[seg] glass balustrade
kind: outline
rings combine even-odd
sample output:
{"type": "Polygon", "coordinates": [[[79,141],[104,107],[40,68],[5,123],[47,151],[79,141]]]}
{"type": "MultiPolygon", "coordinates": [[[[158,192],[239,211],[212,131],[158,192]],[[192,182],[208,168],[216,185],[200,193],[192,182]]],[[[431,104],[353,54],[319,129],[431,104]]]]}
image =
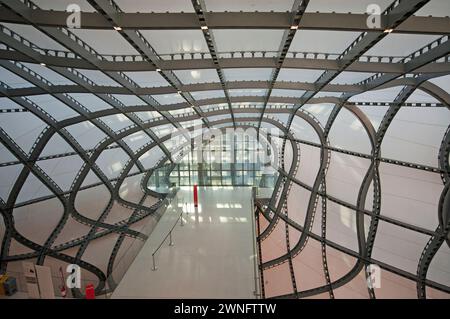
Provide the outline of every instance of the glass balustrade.
{"type": "Polygon", "coordinates": [[[175,163],[167,164],[155,170],[149,179],[148,188],[153,191],[160,193],[166,193],[171,186],[190,186],[194,185],[205,186],[251,186],[259,188],[273,188],[278,174],[276,170],[276,156],[273,152],[273,146],[253,136],[244,134],[223,134],[211,140],[205,145],[192,149],[182,156],[181,160],[175,163]]]}
{"type": "MultiPolygon", "coordinates": [[[[153,220],[148,223],[139,231],[150,237],[148,238],[155,242],[155,247],[164,241],[174,224],[178,219],[183,208],[177,197],[178,188],[171,188],[167,190],[167,195],[158,208],[152,215],[153,220]]],[[[145,243],[144,241],[138,240],[134,240],[131,244],[115,263],[112,271],[107,278],[103,295],[108,298],[117,286],[136,257],[145,243]]]]}
{"type": "Polygon", "coordinates": [[[203,163],[191,164],[183,164],[170,164],[162,166],[153,172],[149,179],[148,188],[152,191],[160,193],[167,193],[171,187],[175,186],[179,187],[196,185],[201,186],[251,186],[261,188],[273,189],[278,173],[272,169],[265,169],[262,165],[255,163],[246,163],[226,164],[218,163],[209,164],[203,163]]]}

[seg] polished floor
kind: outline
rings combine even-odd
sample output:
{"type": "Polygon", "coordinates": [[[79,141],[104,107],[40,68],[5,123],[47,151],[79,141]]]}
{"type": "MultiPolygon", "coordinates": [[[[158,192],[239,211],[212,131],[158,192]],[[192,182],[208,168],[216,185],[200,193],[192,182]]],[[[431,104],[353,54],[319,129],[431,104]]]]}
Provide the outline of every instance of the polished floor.
{"type": "Polygon", "coordinates": [[[199,208],[193,208],[191,188],[186,187],[179,190],[171,207],[165,213],[114,292],[111,298],[255,298],[255,240],[251,196],[251,188],[239,187],[209,187],[199,188],[199,208]],[[172,233],[173,246],[169,246],[170,238],[166,240],[156,255],[156,271],[152,271],[152,253],[175,223],[177,223],[172,233]],[[177,220],[182,209],[184,212],[184,227],[177,220]]]}

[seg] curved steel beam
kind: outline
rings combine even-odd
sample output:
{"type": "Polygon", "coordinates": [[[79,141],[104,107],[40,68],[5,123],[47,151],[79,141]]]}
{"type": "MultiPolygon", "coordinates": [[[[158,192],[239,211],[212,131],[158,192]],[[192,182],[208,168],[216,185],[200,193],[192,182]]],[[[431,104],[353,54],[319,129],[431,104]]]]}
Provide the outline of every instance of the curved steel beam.
{"type": "MultiPolygon", "coordinates": [[[[218,66],[222,69],[249,68],[276,68],[277,65],[273,58],[268,58],[256,57],[218,58],[218,65],[215,64],[213,59],[206,58],[200,59],[160,60],[158,68],[149,64],[140,57],[140,61],[133,61],[134,57],[124,60],[112,61],[105,58],[97,62],[98,68],[108,72],[122,72],[155,71],[158,69],[165,71],[188,70],[196,69],[200,70],[205,69],[214,69],[218,66]]],[[[9,36],[0,31],[0,42],[12,48],[16,51],[0,49],[0,57],[1,59],[33,63],[37,60],[49,66],[58,67],[69,67],[79,69],[93,69],[92,65],[84,60],[79,58],[63,57],[59,56],[45,55],[31,49],[32,57],[28,54],[23,53],[9,36]]],[[[284,59],[283,67],[292,69],[325,70],[329,70],[338,71],[340,67],[336,60],[332,60],[308,58],[292,58],[288,57],[284,59]]],[[[402,74],[404,69],[402,65],[398,63],[388,62],[374,62],[356,61],[349,66],[346,71],[350,72],[369,73],[375,73],[380,72],[392,74],[402,74]]],[[[417,74],[430,73],[440,73],[444,74],[450,72],[450,64],[448,60],[444,62],[436,62],[419,68],[411,73],[417,74]]],[[[322,53],[314,53],[320,55],[322,53]]]]}
{"type": "MultiPolygon", "coordinates": [[[[208,28],[215,29],[290,29],[291,14],[287,12],[205,12],[205,17],[208,22],[208,28]]],[[[152,30],[177,30],[181,29],[194,30],[200,29],[201,25],[195,13],[153,13],[146,12],[140,13],[116,12],[118,25],[125,29],[152,30]]],[[[375,29],[367,27],[367,15],[355,13],[334,13],[306,12],[302,21],[302,30],[326,30],[359,32],[382,31],[389,27],[387,19],[383,19],[381,26],[375,29]]],[[[30,20],[26,20],[5,10],[0,10],[0,22],[26,24],[30,21],[34,24],[41,26],[58,27],[66,27],[68,18],[70,13],[56,10],[43,10],[36,8],[26,8],[24,13],[29,16],[30,20]]],[[[448,27],[449,17],[431,17],[412,16],[394,31],[398,33],[421,34],[450,34],[448,27]]],[[[111,26],[99,12],[81,12],[82,23],[80,27],[84,29],[98,29],[111,30],[111,26]]]]}
{"type": "Polygon", "coordinates": [[[212,60],[216,67],[216,72],[220,81],[221,87],[228,105],[231,117],[233,121],[233,126],[236,127],[234,114],[230,98],[229,92],[226,86],[226,79],[224,71],[219,67],[219,62],[217,52],[217,45],[215,41],[214,35],[205,27],[208,23],[208,19],[206,15],[206,6],[203,0],[192,0],[192,4],[199,21],[202,26],[201,30],[207,45],[212,60]]]}
{"type": "MultiPolygon", "coordinates": [[[[39,86],[5,89],[6,93],[0,92],[0,96],[5,95],[12,97],[41,95],[46,94],[60,94],[64,93],[68,94],[79,93],[108,94],[115,94],[128,95],[132,94],[126,88],[115,86],[63,85],[53,85],[42,88],[40,84],[39,86]]],[[[422,84],[419,89],[431,95],[445,104],[450,104],[450,96],[446,91],[431,82],[427,81],[422,84]]],[[[268,81],[232,81],[224,83],[227,89],[269,89],[270,85],[268,81]]],[[[366,91],[364,85],[358,84],[328,84],[320,91],[327,92],[362,93],[366,91]]],[[[315,89],[315,84],[306,82],[292,82],[278,81],[274,84],[273,89],[300,91],[304,90],[309,91],[315,89]]],[[[179,88],[184,92],[197,92],[216,91],[222,89],[221,83],[209,82],[184,85],[179,88]]],[[[165,87],[144,87],[135,89],[138,95],[159,95],[174,94],[178,92],[170,85],[165,87]]],[[[398,78],[377,88],[377,90],[385,89],[399,86],[412,85],[416,84],[414,78],[398,78]]],[[[0,60],[0,65],[17,74],[16,72],[7,67],[13,63],[0,60]]],[[[430,78],[443,76],[440,73],[433,76],[429,75],[430,78]]]]}

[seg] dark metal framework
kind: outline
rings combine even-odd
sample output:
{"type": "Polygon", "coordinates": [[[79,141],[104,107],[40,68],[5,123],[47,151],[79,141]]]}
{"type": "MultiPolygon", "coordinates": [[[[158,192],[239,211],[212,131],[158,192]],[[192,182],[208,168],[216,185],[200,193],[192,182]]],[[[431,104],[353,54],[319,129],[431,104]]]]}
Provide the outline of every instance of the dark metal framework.
{"type": "MultiPolygon", "coordinates": [[[[0,96],[14,101],[21,108],[1,109],[0,115],[15,112],[29,112],[46,124],[28,154],[0,127],[0,141],[17,160],[0,163],[0,168],[19,164],[23,165],[8,198],[0,199],[0,208],[6,230],[2,240],[0,272],[7,271],[8,262],[37,258],[37,264],[43,264],[47,256],[64,262],[77,264],[98,277],[97,293],[105,292],[105,282],[111,277],[118,252],[126,237],[145,240],[147,235],[132,229],[133,225],[156,213],[162,202],[162,197],[151,208],[144,205],[146,198],[158,195],[145,190],[137,203],[125,200],[119,196],[119,188],[128,176],[142,175],[142,189],[153,170],[170,160],[182,145],[172,150],[165,146],[171,135],[157,136],[156,128],[166,125],[181,129],[183,122],[202,120],[208,128],[218,126],[247,127],[251,125],[262,131],[262,124],[277,127],[283,134],[270,137],[283,140],[280,173],[272,199],[256,203],[260,248],[280,222],[285,225],[286,254],[260,264],[261,276],[269,269],[288,262],[292,284],[292,293],[277,297],[288,298],[302,298],[324,293],[334,299],[334,290],[348,283],[364,270],[366,266],[373,263],[390,272],[416,282],[418,298],[426,298],[426,286],[450,294],[450,287],[427,278],[427,271],[434,256],[442,245],[450,245],[450,169],[449,165],[450,125],[442,141],[439,153],[439,168],[381,157],[381,146],[387,130],[401,107],[450,108],[450,93],[427,80],[450,74],[449,18],[415,17],[414,13],[430,1],[424,0],[395,1],[382,13],[382,26],[378,29],[368,29],[365,23],[367,16],[361,14],[307,13],[308,0],[295,0],[291,12],[254,12],[208,12],[204,0],[191,0],[195,13],[125,13],[111,0],[87,0],[97,13],[82,13],[83,20],[82,29],[115,29],[139,54],[102,56],[65,26],[68,13],[42,10],[30,0],[0,1],[0,22],[31,25],[67,49],[63,51],[42,48],[30,39],[26,39],[0,24],[0,66],[31,83],[33,87],[13,88],[1,81],[0,96]],[[379,163],[387,163],[441,175],[443,186],[438,212],[439,226],[433,231],[381,214],[381,185],[379,173],[379,163]],[[419,260],[415,274],[372,258],[379,220],[428,236],[429,240],[419,260]],[[326,177],[332,151],[370,160],[370,164],[359,190],[356,205],[327,194],[326,177]],[[13,210],[56,197],[65,209],[57,225],[43,245],[37,244],[19,233],[15,227],[13,210]],[[212,29],[283,29],[284,33],[278,52],[218,52],[212,29]],[[362,34],[339,56],[317,52],[290,52],[290,46],[299,26],[303,29],[357,31],[362,34]],[[202,30],[209,52],[160,55],[139,31],[146,29],[202,30]],[[362,125],[371,143],[371,155],[329,146],[329,133],[342,108],[350,111],[362,125]],[[441,37],[407,57],[371,57],[363,55],[386,36],[386,28],[400,34],[433,34],[441,37]],[[327,201],[334,202],[350,209],[355,214],[359,250],[355,251],[327,239],[327,201]],[[302,291],[293,269],[294,258],[303,251],[309,239],[320,243],[325,281],[324,286],[302,291]],[[46,159],[67,157],[77,155],[84,161],[69,190],[64,190],[37,164],[46,159]],[[81,214],[75,206],[75,199],[79,191],[104,184],[110,194],[108,205],[96,220],[81,214]],[[109,258],[106,274],[95,265],[82,260],[89,243],[113,233],[119,234],[109,258]],[[302,144],[320,149],[320,166],[313,185],[307,185],[296,177],[300,165],[302,144]],[[122,149],[130,157],[117,178],[109,179],[95,162],[103,152],[112,149],[122,149]],[[90,122],[107,136],[91,149],[84,149],[66,128],[86,121],[90,122]],[[358,259],[356,265],[344,276],[332,281],[327,259],[327,246],[358,259]],[[293,186],[308,190],[310,194],[305,222],[301,225],[290,218],[287,201],[293,186]],[[28,97],[49,94],[78,114],[74,117],[58,121],[28,97]],[[245,68],[273,68],[270,81],[226,81],[224,69],[245,68]],[[184,69],[215,69],[219,78],[219,83],[183,84],[173,71],[184,69]],[[348,100],[354,96],[372,89],[404,87],[392,103],[370,102],[353,103],[348,100]],[[281,68],[326,70],[314,83],[277,81],[281,68]],[[143,89],[123,71],[158,71],[171,86],[143,89]],[[17,197],[31,174],[51,191],[52,195],[17,203],[17,197]],[[70,217],[91,228],[85,235],[65,243],[53,245],[70,217]],[[40,63],[74,83],[70,85],[53,85],[27,67],[24,63],[40,63]],[[324,128],[312,114],[303,110],[304,105],[314,103],[330,103],[335,105],[324,128]],[[90,92],[111,107],[100,111],[91,111],[69,94],[90,92]],[[298,118],[307,121],[319,138],[319,144],[295,136],[290,126],[298,118]],[[376,73],[358,84],[331,84],[332,80],[344,71],[376,73]],[[120,86],[98,86],[76,69],[96,70],[117,82],[120,86]],[[60,136],[74,151],[64,153],[41,155],[53,136],[60,136]],[[377,130],[359,106],[389,107],[377,130]],[[115,202],[133,211],[130,217],[113,224],[105,222],[115,202]],[[133,125],[115,131],[102,121],[102,117],[119,114],[125,116],[133,125]],[[136,132],[143,132],[151,141],[133,151],[123,139],[136,132]],[[151,96],[178,92],[186,102],[162,106],[151,96]],[[264,96],[231,97],[228,90],[235,88],[254,88],[267,90],[264,96]],[[152,167],[145,167],[140,160],[140,156],[159,148],[165,155],[152,167]],[[434,97],[440,103],[407,103],[408,99],[418,89],[434,97]],[[271,96],[273,89],[304,90],[305,94],[299,98],[271,96]],[[223,90],[225,97],[195,100],[191,92],[223,90]],[[143,105],[125,106],[113,94],[131,95],[142,101],[143,105]],[[10,251],[12,239],[29,248],[33,252],[13,255],[10,251]],[[135,112],[156,111],[160,115],[144,122],[135,112]],[[316,214],[320,214],[321,234],[313,233],[312,228],[316,214]],[[100,181],[84,186],[84,181],[91,170],[100,181]],[[321,92],[341,92],[341,97],[314,97],[321,92]],[[373,187],[373,206],[370,211],[366,207],[370,187],[373,187]],[[285,163],[285,151],[291,145],[293,151],[291,163],[285,163]],[[63,253],[67,248],[78,247],[77,254],[73,257],[63,253]],[[290,231],[300,231],[298,242],[291,242],[290,231]],[[367,233],[364,224],[365,215],[371,218],[367,233]],[[273,116],[288,115],[287,124],[273,116]],[[186,109],[184,113],[173,115],[169,111],[186,109]],[[227,118],[216,120],[210,118],[230,114],[227,118]],[[269,226],[263,229],[260,224],[264,218],[269,226]],[[226,107],[203,107],[224,103],[226,107]],[[139,172],[130,172],[135,164],[139,172]],[[261,107],[247,103],[262,103],[261,107]]],[[[369,297],[376,298],[376,291],[368,288],[369,297]]],[[[114,281],[108,280],[109,290],[114,288],[114,281]]],[[[74,296],[82,296],[81,292],[74,288],[74,296]]],[[[186,146],[192,143],[186,135],[186,146]]]]}

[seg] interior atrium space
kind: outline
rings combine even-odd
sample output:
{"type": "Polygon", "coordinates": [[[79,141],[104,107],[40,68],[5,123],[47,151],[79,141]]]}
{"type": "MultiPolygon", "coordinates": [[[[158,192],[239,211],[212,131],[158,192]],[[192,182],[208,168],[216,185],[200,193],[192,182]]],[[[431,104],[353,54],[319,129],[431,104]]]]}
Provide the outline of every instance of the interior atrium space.
{"type": "Polygon", "coordinates": [[[162,299],[239,299],[266,302],[288,299],[450,299],[450,0],[0,0],[0,297],[7,304],[15,299],[80,299],[162,299]]]}

